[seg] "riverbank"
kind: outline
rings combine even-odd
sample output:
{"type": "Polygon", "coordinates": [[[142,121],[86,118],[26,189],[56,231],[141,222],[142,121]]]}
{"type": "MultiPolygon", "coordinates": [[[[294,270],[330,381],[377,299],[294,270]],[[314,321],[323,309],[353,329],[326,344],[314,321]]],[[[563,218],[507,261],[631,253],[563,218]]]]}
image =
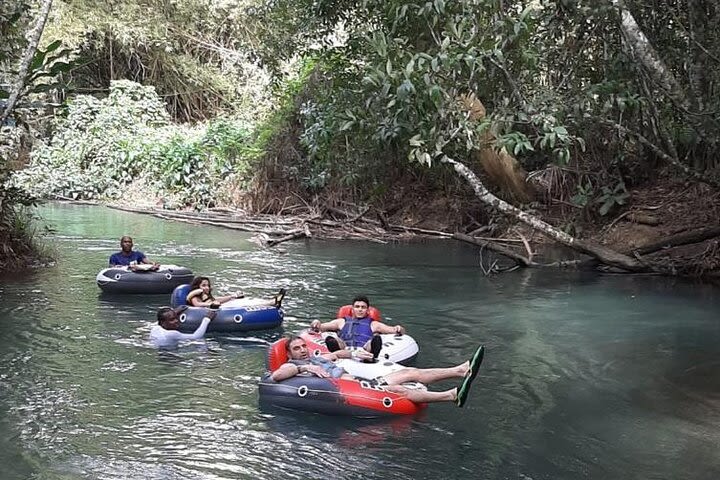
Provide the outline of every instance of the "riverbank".
{"type": "MultiPolygon", "coordinates": [[[[555,245],[551,240],[528,227],[498,214],[488,214],[470,193],[461,189],[448,196],[446,192],[398,186],[398,190],[375,205],[360,205],[336,199],[305,201],[298,195],[287,197],[274,214],[256,213],[230,205],[207,209],[201,212],[187,209],[169,209],[162,199],[134,195],[124,199],[131,202],[107,204],[110,208],[152,215],[163,219],[195,224],[202,224],[254,233],[254,240],[267,248],[284,242],[306,238],[367,241],[377,243],[421,241],[426,238],[453,238],[502,247],[495,252],[508,256],[542,257],[543,251],[555,245]]],[[[551,202],[545,205],[535,204],[532,214],[580,238],[620,252],[636,252],[655,246],[644,255],[667,266],[667,274],[694,277],[714,277],[720,275],[720,250],[715,229],[720,217],[720,191],[702,184],[665,179],[630,190],[626,205],[605,216],[592,216],[568,202],[551,202]]]]}

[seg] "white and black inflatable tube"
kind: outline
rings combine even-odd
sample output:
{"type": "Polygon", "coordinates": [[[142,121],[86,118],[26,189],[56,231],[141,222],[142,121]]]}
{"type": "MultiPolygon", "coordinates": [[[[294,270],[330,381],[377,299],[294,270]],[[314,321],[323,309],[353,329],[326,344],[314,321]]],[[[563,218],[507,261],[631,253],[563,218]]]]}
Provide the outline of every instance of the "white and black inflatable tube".
{"type": "Polygon", "coordinates": [[[139,271],[135,272],[126,267],[112,267],[101,270],[97,275],[96,280],[99,287],[106,293],[135,294],[160,294],[171,293],[179,285],[191,282],[193,278],[193,272],[188,268],[172,265],[164,265],[157,271],[139,271]]]}

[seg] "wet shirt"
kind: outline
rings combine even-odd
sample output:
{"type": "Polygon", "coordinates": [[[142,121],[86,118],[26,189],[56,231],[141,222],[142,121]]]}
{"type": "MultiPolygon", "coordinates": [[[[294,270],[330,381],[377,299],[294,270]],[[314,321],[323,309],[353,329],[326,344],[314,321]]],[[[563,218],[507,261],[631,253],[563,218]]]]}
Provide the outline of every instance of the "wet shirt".
{"type": "Polygon", "coordinates": [[[198,328],[192,333],[183,333],[176,330],[167,330],[159,325],[154,325],[150,333],[150,340],[155,346],[167,348],[168,347],[176,347],[182,341],[197,340],[203,338],[204,335],[211,320],[209,318],[205,317],[198,328]]]}

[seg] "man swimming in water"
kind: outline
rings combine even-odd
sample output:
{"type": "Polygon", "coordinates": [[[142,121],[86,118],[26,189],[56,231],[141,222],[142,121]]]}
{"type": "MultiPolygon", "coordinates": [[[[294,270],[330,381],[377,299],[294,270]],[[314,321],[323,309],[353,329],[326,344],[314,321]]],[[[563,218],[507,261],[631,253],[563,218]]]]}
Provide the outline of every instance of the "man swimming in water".
{"type": "Polygon", "coordinates": [[[196,340],[203,338],[210,323],[217,313],[215,310],[208,310],[200,325],[193,333],[183,333],[178,330],[180,323],[178,316],[189,307],[182,306],[175,309],[168,307],[163,307],[158,309],[157,316],[158,324],[152,327],[150,334],[150,341],[156,346],[166,348],[176,348],[181,341],[196,340]]]}

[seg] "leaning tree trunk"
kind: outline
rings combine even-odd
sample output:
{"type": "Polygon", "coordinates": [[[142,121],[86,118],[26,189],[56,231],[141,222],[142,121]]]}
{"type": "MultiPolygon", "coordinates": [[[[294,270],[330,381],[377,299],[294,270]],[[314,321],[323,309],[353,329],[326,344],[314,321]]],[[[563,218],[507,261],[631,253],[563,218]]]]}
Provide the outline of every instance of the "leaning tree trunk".
{"type": "Polygon", "coordinates": [[[627,8],[622,0],[611,0],[612,4],[618,9],[621,17],[621,31],[635,57],[646,69],[655,82],[664,89],[675,102],[686,110],[690,110],[690,103],[684,91],[673,75],[667,67],[640,27],[632,14],[627,8]]]}
{"type": "Polygon", "coordinates": [[[53,0],[44,0],[37,18],[36,23],[33,29],[30,33],[27,47],[21,61],[16,80],[12,86],[6,107],[0,114],[0,125],[4,122],[13,110],[22,93],[25,86],[25,79],[28,73],[33,58],[37,49],[53,0]]]}
{"type": "MultiPolygon", "coordinates": [[[[713,144],[711,132],[714,125],[705,125],[706,120],[693,109],[698,107],[698,102],[691,102],[689,96],[657,52],[625,4],[623,0],[610,0],[611,4],[617,9],[621,19],[620,24],[621,33],[633,56],[657,85],[662,89],[679,109],[683,112],[685,121],[689,123],[704,142],[713,144]]],[[[691,63],[694,58],[689,58],[691,63]]]]}
{"type": "Polygon", "coordinates": [[[577,239],[557,229],[551,225],[519,209],[495,196],[486,188],[478,177],[465,165],[446,156],[442,162],[451,164],[457,173],[465,179],[472,187],[476,195],[482,202],[503,213],[515,218],[552,239],[570,248],[593,257],[606,265],[633,272],[645,272],[651,269],[634,258],[599,245],[577,239]]]}

